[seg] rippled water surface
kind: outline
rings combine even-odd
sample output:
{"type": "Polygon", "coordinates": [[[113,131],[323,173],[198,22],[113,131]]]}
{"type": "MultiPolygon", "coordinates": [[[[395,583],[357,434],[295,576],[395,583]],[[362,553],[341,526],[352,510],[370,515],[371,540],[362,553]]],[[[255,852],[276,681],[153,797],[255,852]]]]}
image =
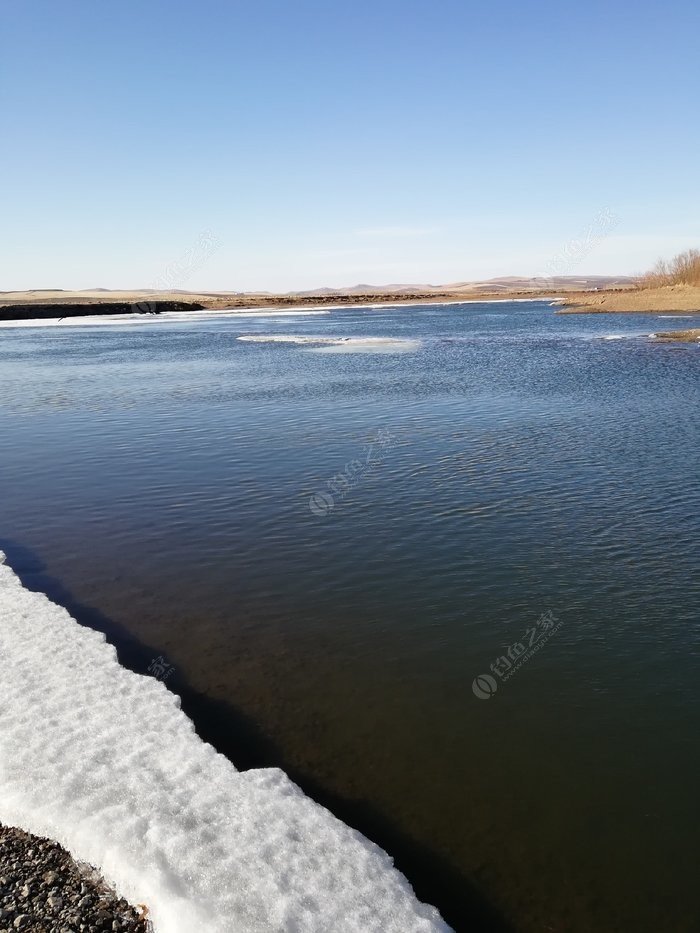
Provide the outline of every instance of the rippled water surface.
{"type": "Polygon", "coordinates": [[[175,669],[167,684],[185,695],[199,730],[243,766],[280,763],[311,793],[390,850],[424,899],[434,900],[457,930],[513,929],[525,933],[684,933],[697,930],[698,634],[700,350],[694,346],[655,345],[641,335],[667,326],[652,316],[559,316],[544,302],[338,310],[324,315],[0,329],[0,544],[28,584],[47,589],[86,622],[106,628],[138,670],[160,655],[175,669]],[[302,344],[237,341],[237,335],[291,335],[408,339],[403,351],[321,352],[302,344]]]}

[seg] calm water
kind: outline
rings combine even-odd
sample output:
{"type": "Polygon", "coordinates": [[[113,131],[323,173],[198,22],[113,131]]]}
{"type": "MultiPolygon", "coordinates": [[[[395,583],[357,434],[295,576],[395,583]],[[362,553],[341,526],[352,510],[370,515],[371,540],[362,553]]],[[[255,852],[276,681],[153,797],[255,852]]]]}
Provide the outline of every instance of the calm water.
{"type": "Polygon", "coordinates": [[[311,793],[390,850],[423,898],[433,900],[458,930],[512,929],[526,933],[683,933],[697,930],[698,657],[700,349],[688,346],[658,346],[635,336],[661,328],[654,316],[555,316],[546,303],[342,310],[319,316],[0,330],[0,543],[28,585],[47,589],[85,622],[107,630],[130,665],[145,672],[151,659],[162,655],[176,670],[167,683],[181,694],[200,731],[241,766],[280,763],[311,793]],[[331,354],[288,345],[239,342],[237,334],[393,335],[421,340],[415,353],[331,354]],[[533,628],[543,643],[506,681],[489,669],[514,644],[529,649],[533,628]],[[497,692],[483,700],[472,691],[475,676],[493,675],[497,692]],[[308,505],[315,493],[334,496],[329,512],[308,505]],[[356,460],[350,489],[336,476],[356,460]]]}

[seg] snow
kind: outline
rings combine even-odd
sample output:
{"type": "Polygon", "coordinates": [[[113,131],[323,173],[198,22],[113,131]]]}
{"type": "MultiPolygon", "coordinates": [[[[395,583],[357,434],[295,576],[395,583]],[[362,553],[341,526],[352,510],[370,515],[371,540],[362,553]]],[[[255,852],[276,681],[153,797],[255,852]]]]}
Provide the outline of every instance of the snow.
{"type": "Polygon", "coordinates": [[[312,309],[282,310],[271,308],[259,309],[214,309],[184,312],[161,312],[157,314],[139,313],[110,314],[18,320],[0,321],[0,328],[13,328],[74,327],[89,327],[115,325],[119,326],[145,324],[209,321],[225,318],[277,318],[313,316],[331,314],[329,309],[312,309]]]}
{"type": "Polygon", "coordinates": [[[155,678],[132,673],[119,665],[114,648],[98,633],[84,627],[44,595],[26,590],[0,554],[0,821],[57,840],[77,857],[98,867],[119,892],[134,904],[147,903],[157,933],[317,933],[425,933],[449,930],[435,909],[420,903],[387,854],[304,795],[283,773],[275,768],[242,772],[197,737],[192,723],[179,708],[179,699],[155,678]]]}

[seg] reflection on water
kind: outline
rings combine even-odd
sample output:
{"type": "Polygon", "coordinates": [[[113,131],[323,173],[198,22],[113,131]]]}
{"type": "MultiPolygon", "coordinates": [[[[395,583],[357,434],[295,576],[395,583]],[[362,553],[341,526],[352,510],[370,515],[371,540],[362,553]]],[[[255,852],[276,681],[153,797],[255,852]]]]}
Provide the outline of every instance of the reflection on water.
{"type": "Polygon", "coordinates": [[[698,917],[694,901],[698,704],[698,348],[657,346],[638,336],[653,330],[651,317],[559,317],[544,303],[349,310],[308,318],[291,316],[73,328],[4,329],[0,335],[1,536],[32,552],[65,595],[144,647],[129,658],[145,672],[155,657],[176,669],[170,687],[185,690],[201,731],[242,765],[282,763],[312,792],[391,849],[423,895],[435,899],[457,929],[486,928],[478,896],[522,931],[692,931],[698,917]],[[416,340],[413,353],[320,354],[290,343],[241,342],[237,336],[279,334],[416,340]],[[548,611],[558,625],[535,652],[529,641],[548,611]],[[483,674],[497,685],[479,697],[472,685],[483,674]],[[309,507],[318,495],[331,498],[328,509],[309,507]]]}

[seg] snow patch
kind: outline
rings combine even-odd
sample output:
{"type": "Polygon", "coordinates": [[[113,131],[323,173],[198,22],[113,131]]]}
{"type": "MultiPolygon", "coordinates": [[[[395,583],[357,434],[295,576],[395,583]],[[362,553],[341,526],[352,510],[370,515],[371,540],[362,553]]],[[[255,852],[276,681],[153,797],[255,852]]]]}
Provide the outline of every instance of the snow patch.
{"type": "Polygon", "coordinates": [[[387,854],[304,795],[279,769],[240,771],[198,737],[176,698],[159,680],[123,669],[103,635],[82,626],[45,596],[25,589],[0,552],[0,821],[57,840],[76,857],[97,866],[123,897],[149,906],[157,933],[300,933],[444,933],[449,930],[434,908],[420,903],[387,854]]]}
{"type": "Polygon", "coordinates": [[[210,321],[221,319],[246,318],[279,318],[324,315],[331,314],[329,309],[276,310],[273,308],[261,309],[229,309],[192,311],[184,312],[137,313],[93,315],[85,315],[72,317],[0,321],[0,328],[13,328],[24,327],[33,328],[56,327],[132,325],[145,324],[152,325],[159,323],[210,321]]]}

